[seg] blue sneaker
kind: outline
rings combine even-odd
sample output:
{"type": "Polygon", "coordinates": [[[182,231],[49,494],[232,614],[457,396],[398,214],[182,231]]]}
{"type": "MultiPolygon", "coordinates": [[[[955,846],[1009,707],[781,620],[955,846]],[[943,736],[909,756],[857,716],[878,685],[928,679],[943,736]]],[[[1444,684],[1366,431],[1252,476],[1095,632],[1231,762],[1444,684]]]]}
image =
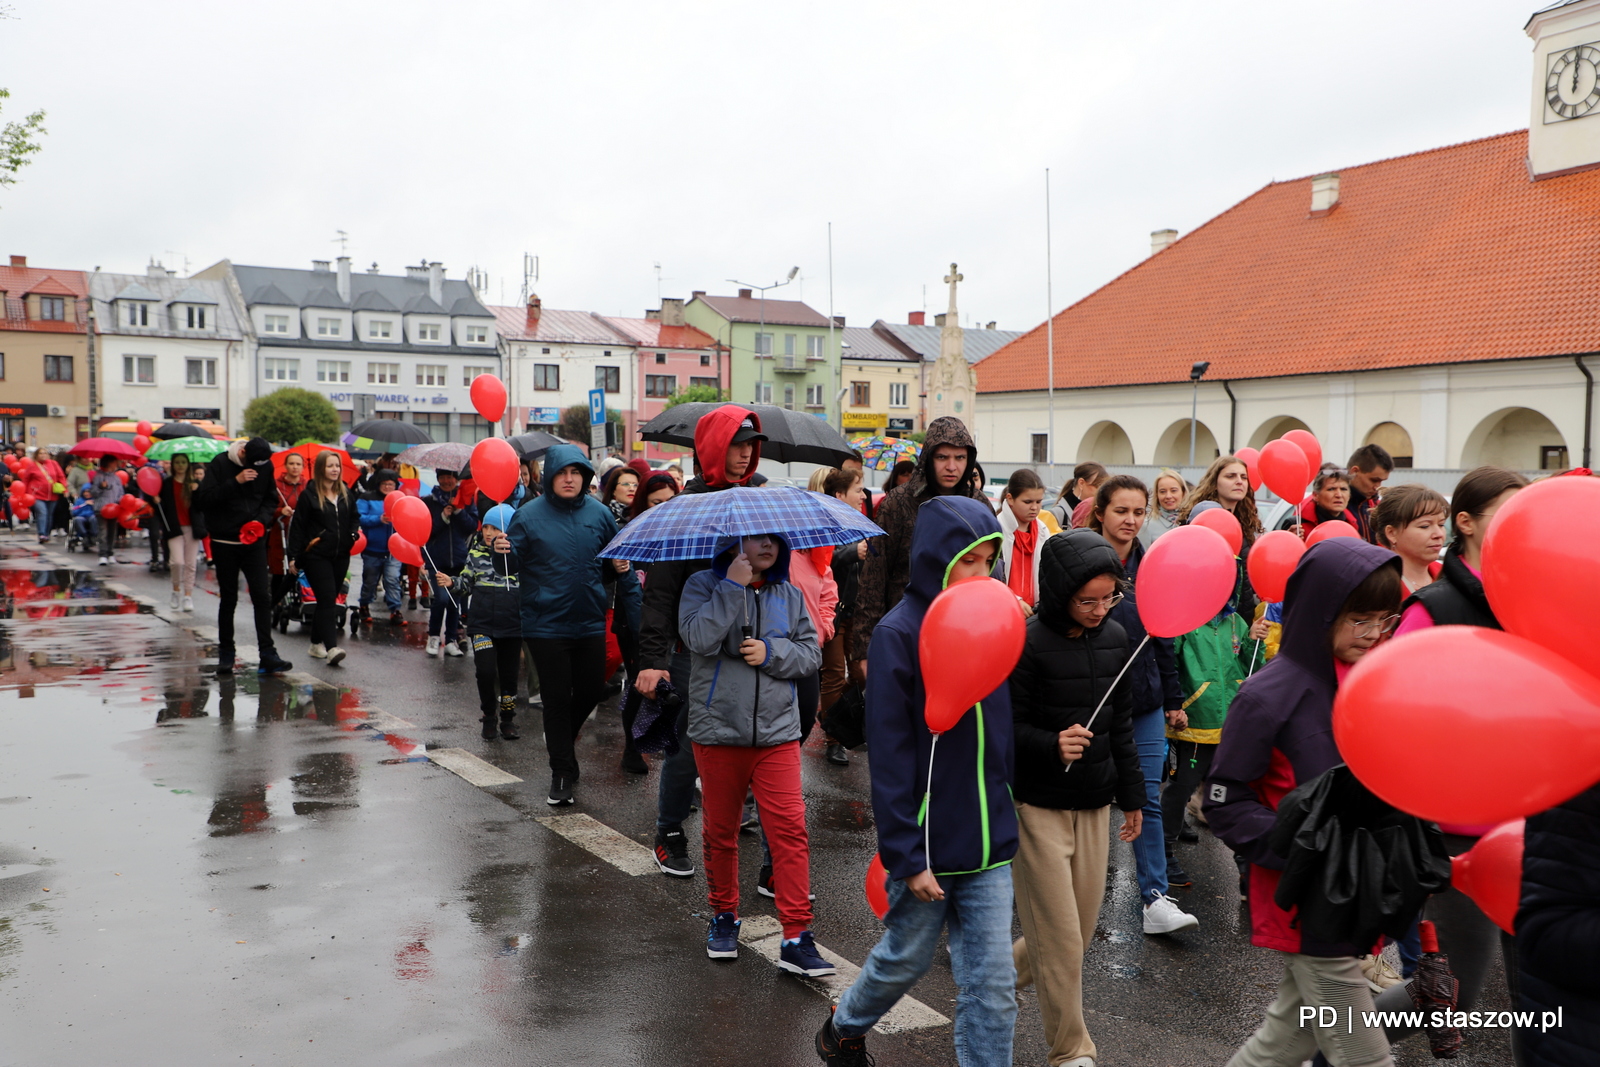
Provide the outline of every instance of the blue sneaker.
{"type": "Polygon", "coordinates": [[[706,947],[707,957],[714,959],[729,959],[736,958],[738,954],[738,931],[741,923],[732,912],[724,912],[717,915],[709,925],[706,947]]]}
{"type": "Polygon", "coordinates": [[[817,977],[837,974],[835,966],[822,957],[817,951],[811,930],[801,932],[793,942],[786,940],[782,943],[778,965],[784,970],[807,977],[817,977]]]}

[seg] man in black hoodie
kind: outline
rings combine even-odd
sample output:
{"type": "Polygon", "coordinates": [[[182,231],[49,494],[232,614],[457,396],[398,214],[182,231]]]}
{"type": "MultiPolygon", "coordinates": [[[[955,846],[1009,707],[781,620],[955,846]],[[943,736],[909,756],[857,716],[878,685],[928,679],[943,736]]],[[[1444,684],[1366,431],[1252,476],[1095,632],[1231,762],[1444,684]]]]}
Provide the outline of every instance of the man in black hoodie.
{"type": "Polygon", "coordinates": [[[211,542],[220,599],[218,619],[218,674],[232,674],[235,666],[234,615],[237,603],[239,576],[243,573],[252,603],[259,654],[259,675],[283,673],[293,666],[278,656],[272,637],[270,580],[267,568],[267,527],[275,520],[276,489],[269,442],[256,436],[247,441],[235,442],[207,465],[205,476],[192,498],[204,515],[211,542]]]}

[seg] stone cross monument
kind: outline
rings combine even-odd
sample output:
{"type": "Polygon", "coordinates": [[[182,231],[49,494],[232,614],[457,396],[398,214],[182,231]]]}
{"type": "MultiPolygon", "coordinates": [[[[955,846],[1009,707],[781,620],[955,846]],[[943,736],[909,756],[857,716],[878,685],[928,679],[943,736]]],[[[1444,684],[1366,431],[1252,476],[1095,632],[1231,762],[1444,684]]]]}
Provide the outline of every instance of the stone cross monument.
{"type": "Polygon", "coordinates": [[[948,414],[960,418],[970,430],[974,429],[973,417],[976,394],[976,374],[964,355],[964,334],[960,324],[957,303],[957,284],[965,279],[953,263],[944,279],[950,290],[948,311],[941,319],[940,353],[933,370],[929,402],[929,421],[948,414]]]}

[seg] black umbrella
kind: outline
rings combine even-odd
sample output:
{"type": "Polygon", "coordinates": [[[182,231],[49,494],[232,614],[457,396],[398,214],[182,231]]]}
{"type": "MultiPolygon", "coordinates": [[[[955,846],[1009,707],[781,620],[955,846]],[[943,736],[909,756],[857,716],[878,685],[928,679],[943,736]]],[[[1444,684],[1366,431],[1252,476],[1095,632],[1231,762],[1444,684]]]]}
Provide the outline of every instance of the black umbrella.
{"type": "Polygon", "coordinates": [[[432,437],[420,428],[410,423],[391,419],[373,419],[355,425],[352,430],[341,437],[341,442],[351,447],[352,452],[399,453],[414,445],[434,443],[432,437]]]}
{"type": "Polygon", "coordinates": [[[186,437],[200,437],[209,438],[213,436],[210,432],[187,422],[175,421],[166,423],[151,432],[151,436],[156,439],[174,439],[186,437]]]}
{"type": "MultiPolygon", "coordinates": [[[[782,462],[806,462],[836,467],[853,457],[853,448],[845,438],[820,418],[772,405],[738,405],[754,412],[760,419],[762,432],[769,439],[761,445],[762,458],[782,462]]],[[[701,417],[725,404],[705,402],[688,402],[671,407],[645,424],[640,431],[641,439],[693,447],[695,427],[701,417]]]]}
{"type": "Polygon", "coordinates": [[[567,443],[564,439],[544,431],[529,431],[530,432],[506,438],[521,459],[540,458],[551,446],[567,443]]]}

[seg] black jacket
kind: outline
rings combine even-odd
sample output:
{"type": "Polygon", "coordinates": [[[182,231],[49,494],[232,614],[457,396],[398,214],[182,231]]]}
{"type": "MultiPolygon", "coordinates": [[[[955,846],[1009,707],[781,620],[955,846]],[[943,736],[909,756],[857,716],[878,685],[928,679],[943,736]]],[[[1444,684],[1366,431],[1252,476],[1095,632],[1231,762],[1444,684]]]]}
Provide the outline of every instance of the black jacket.
{"type": "Polygon", "coordinates": [[[216,542],[239,543],[241,526],[253,521],[261,523],[263,528],[261,539],[257,542],[265,550],[267,544],[266,529],[274,520],[276,509],[276,482],[270,457],[253,466],[258,477],[246,483],[238,483],[237,476],[246,468],[232,457],[242,451],[242,446],[237,444],[209,462],[199,488],[192,496],[192,503],[202,511],[209,536],[216,542]]]}
{"type": "Polygon", "coordinates": [[[860,541],[835,548],[832,556],[831,565],[838,592],[838,600],[835,617],[836,623],[853,616],[857,597],[859,577],[862,563],[859,552],[860,541]]]}
{"type": "Polygon", "coordinates": [[[1105,573],[1121,579],[1124,571],[1113,549],[1097,532],[1075,529],[1045,540],[1041,546],[1038,614],[1028,620],[1025,650],[1010,679],[1015,730],[1016,774],[1013,790],[1016,800],[1041,807],[1079,810],[1103,807],[1114,802],[1123,812],[1141,809],[1147,800],[1133,732],[1132,679],[1125,674],[1091,728],[1094,738],[1069,773],[1059,757],[1058,733],[1075,724],[1086,724],[1133,651],[1124,629],[1110,618],[1072,638],[1069,601],[1086,582],[1105,573]]]}
{"type": "Polygon", "coordinates": [[[1570,1067],[1595,1063],[1600,1045],[1600,973],[1593,962],[1600,956],[1600,788],[1599,784],[1559,806],[1527,818],[1525,827],[1521,898],[1515,922],[1520,1003],[1515,1006],[1524,1011],[1561,1011],[1562,1025],[1543,1032],[1537,1027],[1520,1031],[1524,1067],[1570,1067]]]}
{"type": "MultiPolygon", "coordinates": [[[[181,532],[176,501],[177,483],[171,475],[164,475],[157,503],[161,523],[167,537],[178,536],[181,532]]],[[[191,494],[190,506],[188,510],[192,535],[199,541],[207,536],[204,514],[198,503],[197,494],[191,494]]]]}
{"type": "Polygon", "coordinates": [[[346,561],[360,531],[354,495],[346,491],[334,504],[324,500],[312,485],[302,492],[297,502],[289,530],[288,557],[297,564],[307,555],[338,562],[346,561]]]}
{"type": "Polygon", "coordinates": [[[1489,604],[1481,579],[1474,575],[1453,545],[1443,558],[1440,577],[1410,596],[1403,607],[1419,602],[1436,625],[1468,625],[1501,630],[1501,626],[1489,604]]]}

